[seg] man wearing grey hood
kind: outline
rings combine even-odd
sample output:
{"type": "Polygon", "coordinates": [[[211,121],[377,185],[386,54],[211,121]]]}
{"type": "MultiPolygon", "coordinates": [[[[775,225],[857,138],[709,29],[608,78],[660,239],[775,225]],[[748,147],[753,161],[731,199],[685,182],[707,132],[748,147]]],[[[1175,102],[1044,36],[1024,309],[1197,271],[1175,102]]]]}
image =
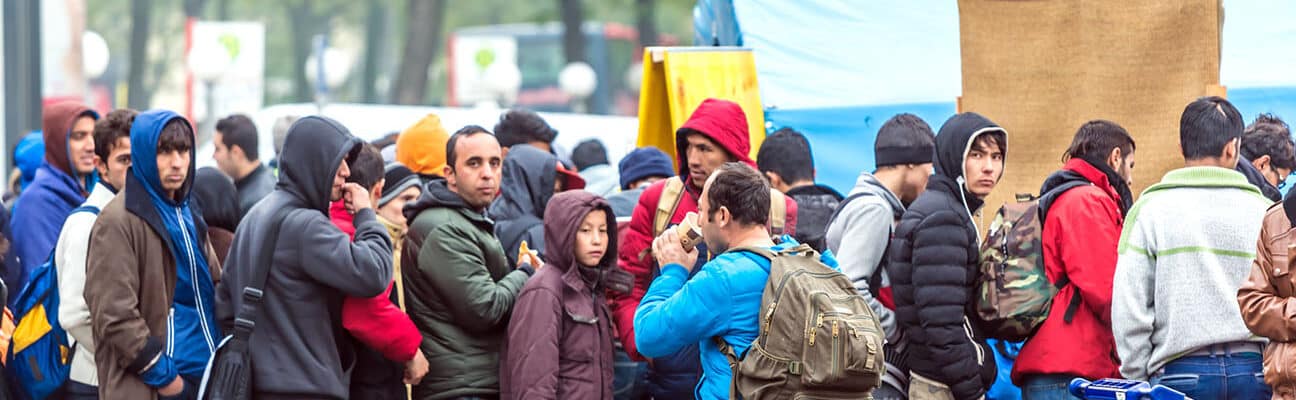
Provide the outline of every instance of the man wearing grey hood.
{"type": "Polygon", "coordinates": [[[877,169],[874,173],[861,172],[854,187],[830,220],[825,237],[829,248],[838,258],[843,273],[850,279],[878,317],[887,336],[885,351],[887,373],[883,378],[883,385],[873,392],[874,398],[884,400],[905,398],[908,384],[908,369],[904,359],[904,337],[896,326],[890,280],[885,271],[886,255],[894,229],[909,204],[922,193],[932,172],[932,160],[934,148],[934,133],[927,123],[915,115],[906,113],[894,116],[880,127],[874,146],[877,169]]]}
{"type": "Polygon", "coordinates": [[[342,323],[342,304],[345,297],[371,298],[382,293],[392,281],[392,242],[371,204],[369,193],[358,184],[345,181],[351,175],[348,163],[357,157],[363,143],[338,122],[325,117],[311,116],[300,119],[291,126],[279,167],[280,174],[276,189],[250,209],[234,237],[222,278],[217,287],[217,319],[226,332],[233,332],[235,317],[243,311],[244,291],[260,268],[269,268],[250,343],[253,362],[253,399],[313,398],[318,399],[346,399],[349,392],[350,376],[357,357],[342,323]],[[344,200],[355,226],[354,240],[331,223],[328,214],[330,201],[344,200]],[[274,223],[282,224],[277,237],[270,237],[274,223]],[[264,246],[273,246],[263,253],[264,246]]]}

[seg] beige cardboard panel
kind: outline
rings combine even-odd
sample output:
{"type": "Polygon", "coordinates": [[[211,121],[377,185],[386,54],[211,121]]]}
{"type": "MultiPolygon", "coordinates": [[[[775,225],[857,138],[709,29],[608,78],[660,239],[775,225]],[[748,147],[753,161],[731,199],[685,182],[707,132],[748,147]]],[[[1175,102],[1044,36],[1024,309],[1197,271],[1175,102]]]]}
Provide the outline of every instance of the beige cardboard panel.
{"type": "Polygon", "coordinates": [[[1016,193],[1037,192],[1043,179],[1060,167],[1062,155],[1079,125],[1091,119],[1108,119],[1126,127],[1137,141],[1134,194],[1160,179],[1165,172],[1183,165],[1178,143],[1178,121],[1184,107],[1198,96],[1223,93],[1219,80],[1222,10],[1220,0],[1155,0],[1134,2],[1110,0],[1056,1],[959,0],[963,94],[959,102],[961,110],[981,113],[1003,126],[1009,133],[1008,166],[1000,185],[987,201],[985,214],[990,214],[1016,193]]]}

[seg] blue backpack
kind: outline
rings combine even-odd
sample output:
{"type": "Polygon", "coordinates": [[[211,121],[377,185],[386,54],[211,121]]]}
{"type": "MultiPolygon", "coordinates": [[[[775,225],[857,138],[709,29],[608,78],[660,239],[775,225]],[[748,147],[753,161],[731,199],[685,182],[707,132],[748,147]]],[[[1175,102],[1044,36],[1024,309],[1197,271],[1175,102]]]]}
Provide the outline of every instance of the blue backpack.
{"type": "MultiPolygon", "coordinates": [[[[35,400],[43,400],[63,387],[69,378],[73,349],[67,334],[58,321],[59,300],[58,273],[53,250],[48,261],[33,271],[30,278],[13,302],[12,309],[16,323],[10,346],[10,358],[7,362],[8,372],[20,398],[35,400]]],[[[84,205],[72,211],[70,215],[82,212],[99,213],[99,208],[84,205]]]]}

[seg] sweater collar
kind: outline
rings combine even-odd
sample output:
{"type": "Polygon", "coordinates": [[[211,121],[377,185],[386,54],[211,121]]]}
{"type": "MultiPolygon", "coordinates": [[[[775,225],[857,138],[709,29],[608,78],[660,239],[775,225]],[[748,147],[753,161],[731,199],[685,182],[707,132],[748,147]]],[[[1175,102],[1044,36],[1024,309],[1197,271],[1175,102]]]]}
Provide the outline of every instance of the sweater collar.
{"type": "Polygon", "coordinates": [[[1173,170],[1167,173],[1160,182],[1151,186],[1144,191],[1143,195],[1159,191],[1177,188],[1226,188],[1242,190],[1263,198],[1262,194],[1259,189],[1249,183],[1244,175],[1233,170],[1225,168],[1206,166],[1188,167],[1173,170]]]}

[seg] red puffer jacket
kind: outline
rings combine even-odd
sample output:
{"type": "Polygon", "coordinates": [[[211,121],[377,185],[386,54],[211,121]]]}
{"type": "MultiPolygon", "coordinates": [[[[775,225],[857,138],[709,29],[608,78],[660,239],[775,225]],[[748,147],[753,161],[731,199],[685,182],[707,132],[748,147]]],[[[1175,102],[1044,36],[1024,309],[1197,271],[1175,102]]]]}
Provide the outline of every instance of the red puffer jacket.
{"type": "Polygon", "coordinates": [[[1065,163],[1064,170],[1076,173],[1092,184],[1071,189],[1057,197],[1047,211],[1042,238],[1047,277],[1053,282],[1066,275],[1072,282],[1060,290],[1053,301],[1049,316],[1033,337],[1027,341],[1017,357],[1012,373],[1013,382],[1020,385],[1026,375],[1063,374],[1093,379],[1120,377],[1111,325],[1112,284],[1117,260],[1117,248],[1123,224],[1119,195],[1104,172],[1083,160],[1073,159],[1065,163]],[[1064,314],[1075,295],[1080,295],[1081,302],[1070,323],[1064,322],[1064,314]]]}

